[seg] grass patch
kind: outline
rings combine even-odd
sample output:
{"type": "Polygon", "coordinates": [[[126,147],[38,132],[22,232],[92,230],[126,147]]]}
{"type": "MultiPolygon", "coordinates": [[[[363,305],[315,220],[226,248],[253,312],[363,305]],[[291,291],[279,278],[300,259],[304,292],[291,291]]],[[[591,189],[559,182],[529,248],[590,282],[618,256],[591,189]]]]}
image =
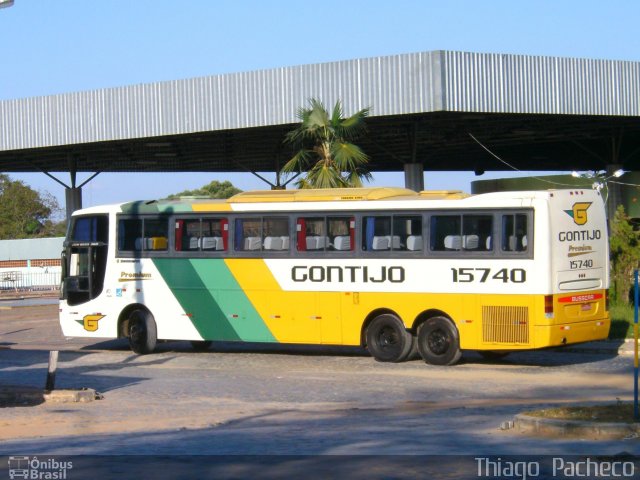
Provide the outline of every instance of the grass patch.
{"type": "Polygon", "coordinates": [[[633,338],[634,309],[633,305],[616,304],[618,305],[611,305],[609,310],[611,317],[611,327],[609,335],[609,339],[616,339],[633,338]]]}
{"type": "Polygon", "coordinates": [[[593,406],[584,406],[562,407],[526,412],[524,413],[529,416],[552,419],[569,420],[587,421],[609,423],[634,423],[634,419],[633,404],[619,402],[617,405],[593,406]]]}

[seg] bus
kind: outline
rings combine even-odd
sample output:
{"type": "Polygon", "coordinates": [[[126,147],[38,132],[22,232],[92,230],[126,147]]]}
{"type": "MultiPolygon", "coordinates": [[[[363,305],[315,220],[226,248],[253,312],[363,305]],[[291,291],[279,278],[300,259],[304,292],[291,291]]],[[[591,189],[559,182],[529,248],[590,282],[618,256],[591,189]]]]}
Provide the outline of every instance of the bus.
{"type": "Polygon", "coordinates": [[[196,199],[141,201],[82,209],[73,214],[64,245],[60,309],[60,325],[66,337],[128,338],[131,349],[140,355],[152,352],[160,340],[188,340],[197,349],[207,349],[212,342],[259,342],[363,346],[379,362],[401,362],[419,354],[427,364],[454,365],[466,349],[492,358],[514,351],[555,347],[607,338],[610,325],[607,290],[609,283],[608,235],[603,198],[598,191],[587,189],[488,193],[470,196],[459,191],[414,191],[402,188],[381,187],[350,189],[249,191],[224,200],[196,199]]]}

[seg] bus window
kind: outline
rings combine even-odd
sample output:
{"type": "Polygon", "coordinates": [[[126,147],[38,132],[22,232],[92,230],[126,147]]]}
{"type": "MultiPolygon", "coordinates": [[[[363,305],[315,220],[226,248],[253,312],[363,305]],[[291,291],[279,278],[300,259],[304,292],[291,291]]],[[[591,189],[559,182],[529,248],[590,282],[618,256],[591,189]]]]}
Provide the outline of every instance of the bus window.
{"type": "Polygon", "coordinates": [[[385,217],[377,216],[367,216],[363,218],[362,245],[363,250],[368,251],[422,251],[422,220],[421,216],[394,216],[385,217]]]}
{"type": "Polygon", "coordinates": [[[282,251],[289,250],[289,222],[287,217],[265,217],[263,220],[263,224],[262,239],[264,250],[273,251],[282,251]]]}
{"type": "Polygon", "coordinates": [[[467,214],[465,215],[436,215],[431,218],[431,234],[430,247],[432,251],[489,251],[492,249],[491,238],[493,227],[493,219],[492,215],[484,214],[467,214]]]}
{"type": "Polygon", "coordinates": [[[262,243],[261,240],[261,218],[238,218],[235,220],[234,245],[235,251],[246,251],[261,250],[262,243]]]}
{"type": "Polygon", "coordinates": [[[368,216],[363,217],[362,228],[362,247],[363,251],[372,251],[391,250],[391,217],[389,216],[381,217],[368,216]]]}
{"type": "Polygon", "coordinates": [[[202,218],[204,219],[177,219],[175,227],[175,247],[176,251],[223,251],[227,249],[228,231],[228,223],[226,219],[202,218]]]}
{"type": "Polygon", "coordinates": [[[120,219],[118,223],[118,249],[121,251],[159,251],[168,249],[168,223],[166,219],[148,219],[137,218],[133,219],[120,219]]]}
{"type": "Polygon", "coordinates": [[[289,249],[289,228],[288,218],[284,217],[265,217],[261,218],[238,218],[235,222],[235,234],[234,247],[236,251],[258,251],[262,250],[275,251],[284,251],[289,249]]]}
{"type": "Polygon", "coordinates": [[[142,242],[143,246],[143,250],[168,250],[168,224],[167,219],[145,219],[143,222],[143,238],[142,242]]]}
{"type": "Polygon", "coordinates": [[[108,217],[104,215],[97,216],[78,217],[73,224],[73,231],[70,239],[75,242],[108,242],[108,217]]]}
{"type": "Polygon", "coordinates": [[[430,251],[446,251],[461,250],[462,246],[461,227],[461,215],[436,215],[431,217],[430,246],[430,251]]]}
{"type": "Polygon", "coordinates": [[[391,246],[392,250],[407,251],[422,251],[422,216],[394,216],[391,246]]]}
{"type": "Polygon", "coordinates": [[[297,219],[296,226],[296,247],[298,251],[352,251],[354,248],[354,236],[355,220],[351,217],[303,217],[297,219]]]}
{"type": "Polygon", "coordinates": [[[353,251],[355,244],[354,240],[355,228],[355,219],[352,217],[328,217],[327,219],[329,243],[325,245],[325,248],[329,250],[346,251],[353,251]]]}
{"type": "Polygon", "coordinates": [[[511,215],[502,215],[502,251],[509,252],[527,252],[529,247],[529,242],[527,224],[527,214],[515,214],[511,215]]]}
{"type": "Polygon", "coordinates": [[[491,238],[493,226],[493,215],[463,215],[463,226],[461,246],[463,250],[472,251],[486,251],[491,250],[491,238]]]}
{"type": "Polygon", "coordinates": [[[195,251],[199,250],[201,231],[200,219],[191,219],[187,220],[183,219],[177,219],[175,226],[175,249],[178,251],[195,251]]]}
{"type": "Polygon", "coordinates": [[[142,250],[142,219],[120,219],[118,223],[118,250],[123,251],[129,251],[142,250]]]}

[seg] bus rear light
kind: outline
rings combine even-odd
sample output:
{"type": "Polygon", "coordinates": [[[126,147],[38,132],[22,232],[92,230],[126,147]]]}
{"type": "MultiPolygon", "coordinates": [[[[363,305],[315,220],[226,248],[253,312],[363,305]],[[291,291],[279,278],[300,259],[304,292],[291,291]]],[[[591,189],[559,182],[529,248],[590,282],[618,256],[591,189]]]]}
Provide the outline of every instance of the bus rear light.
{"type": "Polygon", "coordinates": [[[604,322],[600,321],[597,321],[596,323],[596,327],[597,326],[599,327],[604,325],[604,322]]]}
{"type": "Polygon", "coordinates": [[[553,295],[546,295],[544,301],[545,316],[548,318],[553,318],[554,314],[554,310],[553,301],[554,300],[553,295]]]}
{"type": "Polygon", "coordinates": [[[567,331],[571,329],[572,328],[568,325],[564,325],[566,326],[561,326],[560,329],[564,331],[567,331]]]}

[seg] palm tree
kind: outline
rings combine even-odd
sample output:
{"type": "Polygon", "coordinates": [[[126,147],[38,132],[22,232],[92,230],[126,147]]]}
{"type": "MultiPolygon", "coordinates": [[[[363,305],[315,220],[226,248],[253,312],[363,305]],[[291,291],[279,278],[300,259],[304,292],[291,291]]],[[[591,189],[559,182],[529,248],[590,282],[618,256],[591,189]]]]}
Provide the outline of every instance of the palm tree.
{"type": "Polygon", "coordinates": [[[363,180],[370,181],[372,176],[367,169],[368,157],[360,148],[351,142],[364,133],[366,129],[364,119],[369,113],[369,108],[362,109],[349,117],[343,118],[341,102],[337,100],[330,117],[322,102],[311,98],[309,108],[300,107],[296,115],[302,122],[297,128],[286,135],[285,142],[293,145],[300,150],[281,168],[283,173],[307,173],[304,177],[296,182],[298,188],[322,188],[361,187],[363,180]]]}

